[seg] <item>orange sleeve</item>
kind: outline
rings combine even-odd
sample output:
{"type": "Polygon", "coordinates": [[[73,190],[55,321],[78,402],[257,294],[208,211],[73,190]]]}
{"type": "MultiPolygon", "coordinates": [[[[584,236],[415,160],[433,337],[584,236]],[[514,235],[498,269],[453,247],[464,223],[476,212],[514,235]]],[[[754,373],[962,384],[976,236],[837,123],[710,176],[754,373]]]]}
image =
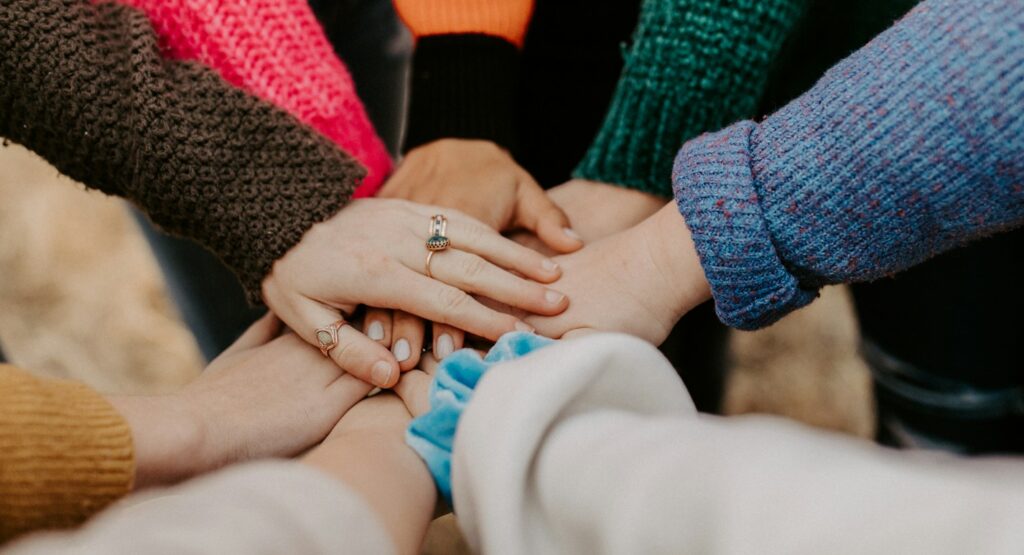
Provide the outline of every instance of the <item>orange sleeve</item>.
{"type": "Polygon", "coordinates": [[[481,34],[500,37],[521,48],[533,12],[534,0],[393,0],[396,11],[415,37],[452,34],[481,34]]]}
{"type": "Polygon", "coordinates": [[[134,478],[134,461],[131,431],[126,421],[101,395],[82,384],[60,380],[42,379],[11,366],[0,364],[0,544],[18,535],[35,530],[68,527],[79,523],[129,492],[134,478]]]}

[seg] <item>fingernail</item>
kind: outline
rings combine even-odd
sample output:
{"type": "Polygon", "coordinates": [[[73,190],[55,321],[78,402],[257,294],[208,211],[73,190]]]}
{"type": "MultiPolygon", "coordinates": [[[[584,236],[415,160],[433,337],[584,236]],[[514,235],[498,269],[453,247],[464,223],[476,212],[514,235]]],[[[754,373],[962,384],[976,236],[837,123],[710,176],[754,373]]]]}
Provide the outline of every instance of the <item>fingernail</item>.
{"type": "Polygon", "coordinates": [[[565,295],[558,292],[552,290],[548,290],[545,294],[545,300],[550,304],[558,304],[564,299],[565,295]]]}
{"type": "Polygon", "coordinates": [[[580,235],[576,233],[573,229],[569,228],[563,228],[563,233],[570,238],[579,241],[583,241],[580,235]]]}
{"type": "Polygon", "coordinates": [[[535,329],[523,322],[517,322],[515,325],[515,329],[518,331],[522,331],[532,333],[536,330],[535,329]]]}
{"type": "Polygon", "coordinates": [[[379,341],[384,339],[384,331],[382,323],[378,321],[373,321],[370,325],[367,332],[368,337],[373,340],[379,341]]]}
{"type": "Polygon", "coordinates": [[[454,351],[454,345],[453,338],[448,334],[441,334],[437,340],[437,343],[435,351],[435,355],[438,360],[444,359],[454,351]]]}
{"type": "Polygon", "coordinates": [[[377,386],[384,387],[388,384],[393,371],[392,365],[386,361],[381,360],[374,364],[371,371],[371,379],[377,386]]]}
{"type": "Polygon", "coordinates": [[[410,343],[405,339],[399,339],[394,345],[392,349],[395,358],[400,362],[407,360],[411,354],[410,343]]]}
{"type": "Polygon", "coordinates": [[[553,261],[549,259],[545,259],[542,263],[543,269],[547,271],[554,271],[558,269],[558,264],[553,261]]]}

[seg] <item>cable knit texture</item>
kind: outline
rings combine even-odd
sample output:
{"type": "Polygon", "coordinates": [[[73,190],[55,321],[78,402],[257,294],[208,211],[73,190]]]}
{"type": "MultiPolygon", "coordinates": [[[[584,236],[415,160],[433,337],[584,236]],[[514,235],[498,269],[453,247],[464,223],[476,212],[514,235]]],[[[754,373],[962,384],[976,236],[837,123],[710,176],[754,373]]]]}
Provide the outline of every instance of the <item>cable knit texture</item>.
{"type": "Polygon", "coordinates": [[[676,200],[691,230],[723,322],[750,330],[766,325],[812,300],[821,285],[874,279],[896,272],[970,240],[1024,224],[1024,33],[1024,1],[927,0],[888,31],[833,68],[814,88],[759,124],[745,121],[687,143],[677,155],[674,176],[676,200]]]}
{"type": "Polygon", "coordinates": [[[186,60],[197,60],[213,68],[227,81],[286,110],[327,137],[363,163],[368,170],[367,176],[355,193],[355,197],[372,196],[390,172],[391,160],[382,141],[373,129],[347,70],[337,56],[306,0],[118,0],[144,11],[152,22],[159,36],[162,50],[171,57],[186,60]]]}
{"type": "Polygon", "coordinates": [[[576,177],[616,184],[667,197],[671,195],[671,170],[675,153],[681,144],[697,135],[754,115],[774,60],[784,41],[804,11],[806,0],[644,0],[632,45],[625,50],[625,65],[607,116],[591,147],[574,172],[576,177]]]}
{"type": "Polygon", "coordinates": [[[96,189],[131,199],[165,230],[194,239],[218,254],[238,275],[254,303],[260,299],[260,283],[273,264],[314,224],[328,218],[341,208],[365,172],[356,161],[291,116],[232,87],[208,69],[197,64],[162,60],[151,25],[142,13],[124,6],[72,0],[0,0],[0,134],[39,153],[65,174],[96,189]]]}
{"type": "Polygon", "coordinates": [[[130,491],[134,474],[134,460],[131,430],[125,421],[104,398],[83,385],[65,381],[40,379],[11,366],[0,365],[0,544],[20,534],[37,529],[69,527],[80,523],[130,491]]]}

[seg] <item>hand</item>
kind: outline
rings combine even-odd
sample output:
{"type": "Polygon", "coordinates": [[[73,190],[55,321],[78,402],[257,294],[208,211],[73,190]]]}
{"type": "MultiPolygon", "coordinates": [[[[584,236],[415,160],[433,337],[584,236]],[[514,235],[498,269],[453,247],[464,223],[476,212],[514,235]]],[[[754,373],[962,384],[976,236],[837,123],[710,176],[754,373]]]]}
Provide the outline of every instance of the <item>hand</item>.
{"type": "MultiPolygon", "coordinates": [[[[361,199],[352,202],[332,218],[311,228],[297,245],[278,261],[263,282],[263,297],[269,307],[291,328],[313,346],[318,345],[316,330],[351,314],[360,305],[396,309],[494,340],[510,330],[531,328],[516,317],[486,308],[468,293],[478,294],[533,313],[551,315],[564,311],[569,301],[563,295],[531,280],[548,283],[561,275],[556,263],[499,235],[496,231],[457,211],[390,199],[361,199]],[[431,265],[433,279],[426,277],[426,242],[430,220],[435,213],[448,216],[447,234],[452,247],[434,254],[431,265]]],[[[337,345],[329,353],[338,366],[359,378],[381,387],[391,387],[399,379],[398,363],[390,350],[347,324],[339,329],[337,345]]]]}
{"type": "Polygon", "coordinates": [[[440,139],[410,151],[380,192],[380,196],[406,199],[422,203],[455,208],[497,230],[506,231],[518,228],[525,229],[538,237],[540,241],[555,252],[566,253],[579,249],[583,244],[570,227],[568,218],[544,192],[537,182],[505,151],[489,141],[479,140],[440,139]]]}
{"type": "MultiPolygon", "coordinates": [[[[574,179],[548,190],[548,197],[562,209],[572,223],[574,231],[588,244],[636,225],[659,210],[666,203],[666,199],[640,191],[610,184],[579,179],[574,179]]],[[[544,254],[556,254],[532,235],[525,233],[517,233],[511,236],[517,242],[544,254]]]]}
{"type": "Polygon", "coordinates": [[[565,275],[555,284],[570,297],[571,305],[567,311],[554,317],[527,317],[526,321],[536,327],[539,333],[558,339],[575,330],[592,329],[630,333],[657,345],[663,341],[681,316],[694,307],[710,297],[710,291],[687,226],[673,203],[669,203],[660,211],[637,226],[588,245],[579,252],[558,258],[565,275]]]}
{"type": "Polygon", "coordinates": [[[115,397],[110,400],[126,419],[132,429],[136,460],[136,487],[178,481],[234,462],[263,457],[284,457],[294,455],[321,441],[349,409],[369,392],[371,386],[346,374],[292,333],[278,336],[280,324],[271,314],[256,323],[195,380],[177,393],[151,397],[115,397]]]}

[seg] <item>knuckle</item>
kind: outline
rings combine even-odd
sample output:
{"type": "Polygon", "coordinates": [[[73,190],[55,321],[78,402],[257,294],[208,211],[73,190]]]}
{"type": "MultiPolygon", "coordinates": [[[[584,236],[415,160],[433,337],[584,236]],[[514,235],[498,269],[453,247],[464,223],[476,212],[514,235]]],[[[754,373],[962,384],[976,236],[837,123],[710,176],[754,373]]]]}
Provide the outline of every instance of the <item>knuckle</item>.
{"type": "Polygon", "coordinates": [[[469,300],[469,295],[461,290],[454,288],[444,288],[440,294],[440,304],[443,311],[450,312],[454,312],[459,310],[464,307],[469,300]]]}
{"type": "Polygon", "coordinates": [[[473,256],[469,256],[462,265],[462,270],[466,278],[470,280],[475,280],[481,277],[487,269],[487,264],[485,260],[479,257],[473,256]]]}

